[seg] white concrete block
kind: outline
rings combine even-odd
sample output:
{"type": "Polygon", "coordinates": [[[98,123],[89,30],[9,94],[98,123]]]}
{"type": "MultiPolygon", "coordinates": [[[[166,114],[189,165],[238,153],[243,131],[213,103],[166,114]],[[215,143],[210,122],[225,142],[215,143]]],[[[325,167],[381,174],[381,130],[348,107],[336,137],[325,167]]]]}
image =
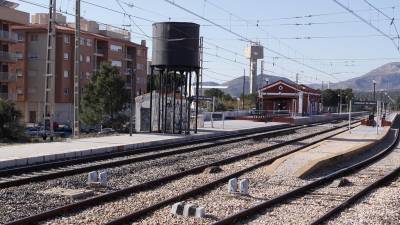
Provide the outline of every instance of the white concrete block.
{"type": "Polygon", "coordinates": [[[183,216],[188,217],[195,216],[196,212],[196,206],[193,204],[186,204],[184,205],[183,216]]]}
{"type": "Polygon", "coordinates": [[[198,207],[196,208],[195,217],[198,218],[204,218],[205,216],[205,208],[203,207],[198,207]]]}
{"type": "Polygon", "coordinates": [[[91,171],[93,172],[89,172],[88,175],[88,180],[87,182],[88,184],[93,183],[98,181],[98,176],[97,171],[91,171]]]}
{"type": "Polygon", "coordinates": [[[174,204],[173,205],[171,211],[172,214],[177,215],[183,215],[184,206],[184,202],[178,202],[174,204]]]}
{"type": "Polygon", "coordinates": [[[239,184],[239,190],[240,194],[247,195],[248,195],[249,191],[249,179],[246,178],[246,179],[241,180],[239,184]]]}
{"type": "Polygon", "coordinates": [[[107,172],[105,171],[103,171],[99,173],[98,176],[98,180],[102,186],[107,186],[107,172]]]}
{"type": "Polygon", "coordinates": [[[32,157],[28,158],[28,164],[30,165],[44,162],[44,157],[42,156],[38,156],[36,157],[32,157]]]}
{"type": "Polygon", "coordinates": [[[228,183],[228,192],[231,193],[236,193],[237,191],[238,186],[238,182],[237,178],[233,178],[229,180],[228,183]]]}

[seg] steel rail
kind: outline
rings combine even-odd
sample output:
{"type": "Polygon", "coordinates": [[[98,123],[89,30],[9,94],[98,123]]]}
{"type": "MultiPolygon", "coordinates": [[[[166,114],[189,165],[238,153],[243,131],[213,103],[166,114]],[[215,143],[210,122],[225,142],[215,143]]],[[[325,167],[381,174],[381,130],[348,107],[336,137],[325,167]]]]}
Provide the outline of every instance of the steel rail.
{"type": "MultiPolygon", "coordinates": [[[[64,214],[68,212],[93,206],[125,196],[135,192],[139,192],[157,187],[165,183],[193,174],[201,173],[208,167],[228,164],[239,160],[244,159],[270,151],[283,146],[310,138],[342,128],[348,125],[342,125],[294,139],[242,154],[233,156],[204,165],[195,167],[191,169],[146,182],[119,190],[97,196],[62,206],[34,215],[30,216],[7,223],[5,225],[16,225],[35,224],[64,214]]],[[[135,218],[153,210],[157,209],[169,203],[174,201],[174,199],[179,199],[192,196],[224,182],[233,176],[237,176],[244,173],[270,163],[279,158],[287,155],[316,143],[320,141],[346,131],[345,129],[332,135],[297,148],[289,152],[285,153],[266,161],[257,164],[253,166],[230,175],[226,177],[197,188],[178,196],[143,209],[138,212],[131,214],[135,218]]],[[[131,217],[127,216],[125,219],[131,217]]]]}
{"type": "Polygon", "coordinates": [[[213,223],[211,225],[224,225],[233,224],[238,222],[244,219],[254,215],[269,208],[282,203],[290,199],[294,199],[301,196],[305,194],[309,191],[326,184],[333,180],[355,172],[373,163],[382,158],[392,151],[398,142],[399,136],[399,132],[398,128],[397,128],[393,139],[388,147],[384,148],[383,150],[367,159],[332,173],[316,180],[308,184],[298,188],[294,189],[269,200],[260,203],[247,209],[245,209],[213,223]]]}
{"type": "MultiPolygon", "coordinates": [[[[313,145],[321,141],[325,140],[348,130],[344,130],[328,136],[319,140],[317,140],[305,145],[294,149],[290,151],[271,158],[236,172],[216,180],[206,184],[190,190],[182,194],[172,197],[160,202],[154,204],[150,206],[134,212],[130,214],[116,219],[105,224],[106,225],[117,225],[127,223],[144,216],[145,215],[156,210],[166,206],[169,204],[189,198],[205,192],[227,181],[232,178],[240,176],[245,173],[270,164],[276,160],[283,157],[313,145]]],[[[318,132],[318,134],[309,135],[309,138],[328,132],[318,132]]],[[[283,143],[283,145],[279,144],[279,145],[283,146],[289,143],[283,143]]],[[[344,127],[343,125],[336,130],[344,127]]],[[[299,141],[300,140],[296,140],[292,143],[299,141]]]]}
{"type": "Polygon", "coordinates": [[[294,126],[296,127],[283,128],[276,130],[267,131],[263,133],[259,134],[249,134],[249,136],[239,137],[235,139],[225,140],[217,140],[203,145],[168,151],[162,151],[157,153],[129,158],[121,159],[99,163],[94,162],[93,164],[89,165],[84,165],[80,167],[76,168],[67,168],[58,170],[36,171],[32,174],[22,174],[16,177],[15,176],[11,177],[0,178],[0,188],[4,188],[9,187],[26,184],[32,182],[37,182],[61,177],[68,176],[100,169],[107,168],[115,167],[128,164],[130,163],[141,162],[149,160],[159,159],[165,157],[193,152],[203,150],[209,148],[218,146],[237,142],[249,139],[259,138],[268,136],[269,137],[304,128],[304,126],[294,126]]]}
{"type": "Polygon", "coordinates": [[[222,140],[228,138],[233,138],[248,135],[254,134],[260,132],[265,132],[277,130],[287,128],[300,127],[303,125],[281,125],[277,127],[267,127],[252,129],[248,131],[244,132],[238,132],[233,134],[229,134],[219,135],[211,137],[201,138],[193,140],[188,140],[183,142],[179,142],[163,144],[159,144],[152,146],[146,147],[132,148],[127,150],[114,152],[102,153],[94,155],[84,156],[78,158],[66,159],[55,161],[25,166],[20,167],[16,167],[5,169],[0,169],[0,177],[7,176],[11,174],[16,174],[23,173],[45,169],[53,168],[61,166],[71,165],[96,161],[113,158],[139,154],[154,151],[163,150],[171,148],[179,147],[207,142],[212,141],[222,140]]]}
{"type": "Polygon", "coordinates": [[[389,183],[400,176],[400,167],[398,167],[392,171],[379,179],[375,181],[363,189],[341,203],[341,204],[330,210],[317,219],[310,223],[310,225],[316,225],[321,224],[327,221],[354,204],[360,199],[365,196],[369,195],[372,191],[388,183],[389,183]]]}

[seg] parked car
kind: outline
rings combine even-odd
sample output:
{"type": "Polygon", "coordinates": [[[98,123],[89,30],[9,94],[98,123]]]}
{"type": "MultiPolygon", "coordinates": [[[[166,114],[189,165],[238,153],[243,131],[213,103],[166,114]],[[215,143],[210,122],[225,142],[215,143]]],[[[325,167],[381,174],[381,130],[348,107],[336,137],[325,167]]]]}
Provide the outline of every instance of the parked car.
{"type": "Polygon", "coordinates": [[[110,134],[115,133],[115,130],[112,128],[104,128],[99,132],[97,133],[100,134],[110,134]]]}

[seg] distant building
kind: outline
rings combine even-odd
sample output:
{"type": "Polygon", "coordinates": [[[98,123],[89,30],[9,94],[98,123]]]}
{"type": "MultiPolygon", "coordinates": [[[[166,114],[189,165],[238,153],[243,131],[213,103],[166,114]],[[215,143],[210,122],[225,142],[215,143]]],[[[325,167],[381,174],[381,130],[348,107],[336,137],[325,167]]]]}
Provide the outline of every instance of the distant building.
{"type": "Polygon", "coordinates": [[[0,98],[15,101],[17,96],[17,79],[21,74],[19,70],[16,70],[16,65],[18,65],[17,58],[21,56],[16,54],[12,50],[12,46],[17,42],[19,38],[16,33],[11,31],[11,25],[21,25],[29,23],[29,14],[24,12],[19,11],[15,9],[19,4],[7,1],[0,1],[0,98]]]}
{"type": "Polygon", "coordinates": [[[321,112],[321,95],[320,91],[311,88],[304,85],[298,85],[293,83],[289,83],[281,80],[275,82],[265,86],[258,90],[258,98],[260,105],[261,109],[273,114],[282,114],[313,115],[317,114],[321,112]]]}
{"type": "MultiPolygon", "coordinates": [[[[89,83],[92,75],[98,71],[101,63],[108,62],[117,67],[126,82],[126,88],[130,90],[131,74],[136,73],[136,94],[146,93],[147,89],[147,74],[146,70],[147,58],[147,47],[144,41],[140,44],[130,42],[130,33],[124,30],[121,31],[99,26],[97,22],[82,19],[81,23],[80,58],[80,78],[81,92],[85,90],[85,85],[89,83]]],[[[11,48],[18,58],[13,69],[17,72],[16,89],[10,91],[16,98],[17,107],[24,113],[23,122],[37,123],[42,121],[44,98],[45,68],[48,14],[39,13],[32,16],[32,24],[13,26],[12,30],[18,37],[17,43],[11,48]]],[[[64,15],[56,14],[56,58],[55,91],[54,121],[60,123],[70,123],[73,119],[73,91],[74,69],[74,51],[75,33],[74,24],[68,24],[64,15]]]]}

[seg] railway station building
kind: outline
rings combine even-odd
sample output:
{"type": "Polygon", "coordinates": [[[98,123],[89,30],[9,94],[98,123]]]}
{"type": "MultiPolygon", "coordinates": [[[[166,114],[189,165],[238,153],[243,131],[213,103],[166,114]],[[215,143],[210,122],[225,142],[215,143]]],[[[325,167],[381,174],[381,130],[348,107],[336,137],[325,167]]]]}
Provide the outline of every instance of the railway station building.
{"type": "Polygon", "coordinates": [[[321,92],[318,90],[314,89],[302,84],[291,83],[279,80],[275,82],[267,85],[258,90],[258,100],[259,108],[265,113],[275,115],[305,116],[316,115],[320,113],[322,109],[321,92]]]}

